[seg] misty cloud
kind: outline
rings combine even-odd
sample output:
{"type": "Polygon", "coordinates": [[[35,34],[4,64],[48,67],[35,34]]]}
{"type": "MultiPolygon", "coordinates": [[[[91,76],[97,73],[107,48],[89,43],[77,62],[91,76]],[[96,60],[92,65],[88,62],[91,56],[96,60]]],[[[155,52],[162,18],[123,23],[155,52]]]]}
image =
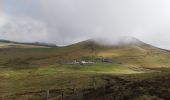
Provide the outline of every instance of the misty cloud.
{"type": "Polygon", "coordinates": [[[4,39],[8,39],[18,41],[28,42],[35,41],[35,40],[38,41],[42,41],[42,42],[48,39],[48,33],[46,29],[46,27],[43,23],[39,22],[36,20],[34,20],[30,18],[25,17],[21,16],[23,17],[20,17],[9,19],[8,20],[1,28],[1,32],[0,37],[4,39]]]}
{"type": "Polygon", "coordinates": [[[50,42],[62,45],[68,44],[90,38],[101,37],[108,37],[129,36],[133,36],[138,38],[148,43],[161,47],[170,49],[170,38],[168,37],[170,34],[170,0],[2,0],[1,3],[3,8],[0,10],[4,15],[8,17],[8,22],[2,22],[5,20],[0,13],[0,22],[4,23],[0,25],[0,38],[2,38],[20,41],[37,41],[50,42]]]}

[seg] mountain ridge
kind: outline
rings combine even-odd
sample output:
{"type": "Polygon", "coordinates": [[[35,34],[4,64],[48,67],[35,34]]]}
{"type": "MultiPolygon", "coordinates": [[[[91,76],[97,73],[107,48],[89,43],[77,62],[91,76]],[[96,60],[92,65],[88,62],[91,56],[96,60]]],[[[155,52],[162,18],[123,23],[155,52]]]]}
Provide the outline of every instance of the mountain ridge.
{"type": "MultiPolygon", "coordinates": [[[[41,49],[32,49],[31,51],[28,49],[15,49],[17,48],[11,49],[1,50],[0,55],[2,58],[6,58],[6,61],[9,64],[13,64],[13,62],[16,62],[18,58],[23,59],[21,60],[27,63],[35,64],[36,65],[53,64],[57,62],[65,62],[69,61],[80,60],[86,58],[90,60],[101,57],[111,59],[124,65],[133,66],[153,68],[168,67],[170,67],[170,52],[145,43],[137,40],[134,40],[138,42],[131,42],[119,45],[103,45],[97,43],[92,39],[88,39],[90,40],[83,41],[67,46],[65,46],[54,48],[45,49],[44,47],[41,49]]],[[[2,61],[2,63],[5,63],[5,61],[2,61]]]]}
{"type": "Polygon", "coordinates": [[[0,39],[0,44],[5,44],[3,46],[9,47],[7,46],[12,47],[13,46],[22,47],[23,45],[27,46],[25,45],[32,46],[30,45],[37,47],[35,46],[40,47],[58,47],[54,44],[49,43],[35,42],[20,42],[12,41],[8,40],[0,39]]]}
{"type": "MultiPolygon", "coordinates": [[[[143,42],[135,38],[132,39],[135,41],[119,43],[122,45],[105,45],[98,43],[100,41],[94,41],[94,39],[90,39],[83,41],[67,46],[67,48],[72,48],[72,52],[70,52],[70,56],[73,55],[79,56],[80,58],[83,57],[93,56],[94,57],[100,57],[109,58],[117,61],[123,63],[135,66],[150,67],[169,67],[170,63],[169,57],[170,59],[170,54],[167,50],[161,49],[159,48],[143,42]]],[[[76,59],[74,56],[72,57],[75,59],[76,59]]]]}

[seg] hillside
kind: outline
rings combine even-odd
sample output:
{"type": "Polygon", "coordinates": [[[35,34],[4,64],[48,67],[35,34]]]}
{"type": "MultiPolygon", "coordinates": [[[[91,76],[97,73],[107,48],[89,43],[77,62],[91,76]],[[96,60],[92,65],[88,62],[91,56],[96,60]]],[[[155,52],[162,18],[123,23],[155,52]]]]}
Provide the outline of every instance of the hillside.
{"type": "Polygon", "coordinates": [[[24,42],[26,43],[22,42],[18,42],[6,40],[0,40],[0,48],[43,48],[56,47],[56,45],[52,44],[43,43],[39,42],[28,43],[24,42]]]}
{"type": "MultiPolygon", "coordinates": [[[[166,50],[160,49],[151,45],[145,43],[135,38],[131,38],[131,41],[127,41],[125,40],[116,44],[110,44],[106,45],[104,39],[103,41],[101,40],[97,41],[93,39],[92,39],[75,44],[72,45],[65,48],[74,48],[74,50],[78,56],[88,56],[99,57],[110,58],[114,60],[123,64],[127,64],[135,66],[148,67],[152,68],[161,67],[169,67],[170,63],[170,52],[169,52],[166,50]],[[101,42],[103,43],[100,43],[101,42]]],[[[73,53],[75,52],[71,52],[73,53]]],[[[75,54],[71,54],[73,55],[75,54]]]]}
{"type": "Polygon", "coordinates": [[[145,43],[135,38],[131,38],[131,39],[127,41],[124,39],[123,43],[122,41],[116,44],[110,44],[106,45],[107,41],[104,39],[101,40],[91,39],[74,44],[68,46],[55,48],[30,48],[26,49],[22,48],[1,48],[0,51],[1,49],[0,55],[2,60],[0,62],[2,64],[11,65],[15,65],[14,62],[16,63],[16,59],[19,65],[20,59],[22,59],[21,63],[27,63],[31,65],[41,65],[48,64],[46,65],[52,64],[70,61],[77,60],[85,59],[92,60],[98,58],[108,58],[113,60],[121,64],[130,66],[135,67],[147,67],[151,68],[164,67],[170,67],[170,53],[166,50],[160,49],[151,45],[145,43]]]}
{"type": "Polygon", "coordinates": [[[104,41],[107,39],[91,39],[77,43],[67,46],[62,47],[38,48],[22,48],[18,47],[12,48],[0,48],[0,100],[43,100],[47,99],[47,94],[49,94],[49,100],[61,100],[61,95],[63,95],[64,100],[83,100],[80,98],[84,98],[86,100],[103,100],[104,97],[106,100],[110,100],[110,98],[117,100],[154,100],[152,99],[161,100],[169,100],[170,87],[169,85],[170,79],[168,78],[170,75],[170,59],[170,53],[166,50],[160,49],[145,43],[135,38],[125,39],[118,42],[112,41],[104,41]],[[92,64],[71,64],[66,62],[74,62],[75,60],[80,61],[84,60],[96,62],[92,64]],[[100,58],[112,60],[111,62],[95,61],[100,58]],[[161,68],[163,67],[169,67],[167,68],[161,68]]]}

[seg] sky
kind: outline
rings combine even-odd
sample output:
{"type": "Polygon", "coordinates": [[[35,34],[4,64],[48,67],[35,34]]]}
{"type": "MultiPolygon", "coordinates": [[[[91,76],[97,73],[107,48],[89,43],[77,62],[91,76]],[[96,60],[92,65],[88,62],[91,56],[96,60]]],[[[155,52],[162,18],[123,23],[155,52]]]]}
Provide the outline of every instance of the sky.
{"type": "Polygon", "coordinates": [[[168,49],[170,50],[170,0],[0,0],[0,39],[5,39],[22,42],[43,42],[54,43],[57,45],[66,45],[87,39],[91,38],[102,37],[106,37],[113,38],[121,36],[126,36],[135,37],[145,42],[161,48],[168,49]]]}

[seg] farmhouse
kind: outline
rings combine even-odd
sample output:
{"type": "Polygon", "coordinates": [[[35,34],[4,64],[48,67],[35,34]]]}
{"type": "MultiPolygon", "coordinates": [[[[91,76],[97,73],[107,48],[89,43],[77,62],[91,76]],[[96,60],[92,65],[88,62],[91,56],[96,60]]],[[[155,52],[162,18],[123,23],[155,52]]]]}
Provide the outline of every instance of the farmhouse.
{"type": "Polygon", "coordinates": [[[83,65],[88,64],[94,64],[96,62],[88,61],[83,61],[85,60],[77,61],[75,59],[75,61],[67,63],[68,64],[79,64],[83,65]]]}
{"type": "Polygon", "coordinates": [[[80,64],[94,64],[94,62],[90,61],[80,61],[80,64]]]}
{"type": "Polygon", "coordinates": [[[75,60],[70,62],[64,63],[67,64],[72,64],[77,65],[75,64],[85,65],[89,65],[94,64],[98,62],[107,63],[116,63],[113,59],[109,58],[106,58],[101,57],[91,60],[75,60]]]}

